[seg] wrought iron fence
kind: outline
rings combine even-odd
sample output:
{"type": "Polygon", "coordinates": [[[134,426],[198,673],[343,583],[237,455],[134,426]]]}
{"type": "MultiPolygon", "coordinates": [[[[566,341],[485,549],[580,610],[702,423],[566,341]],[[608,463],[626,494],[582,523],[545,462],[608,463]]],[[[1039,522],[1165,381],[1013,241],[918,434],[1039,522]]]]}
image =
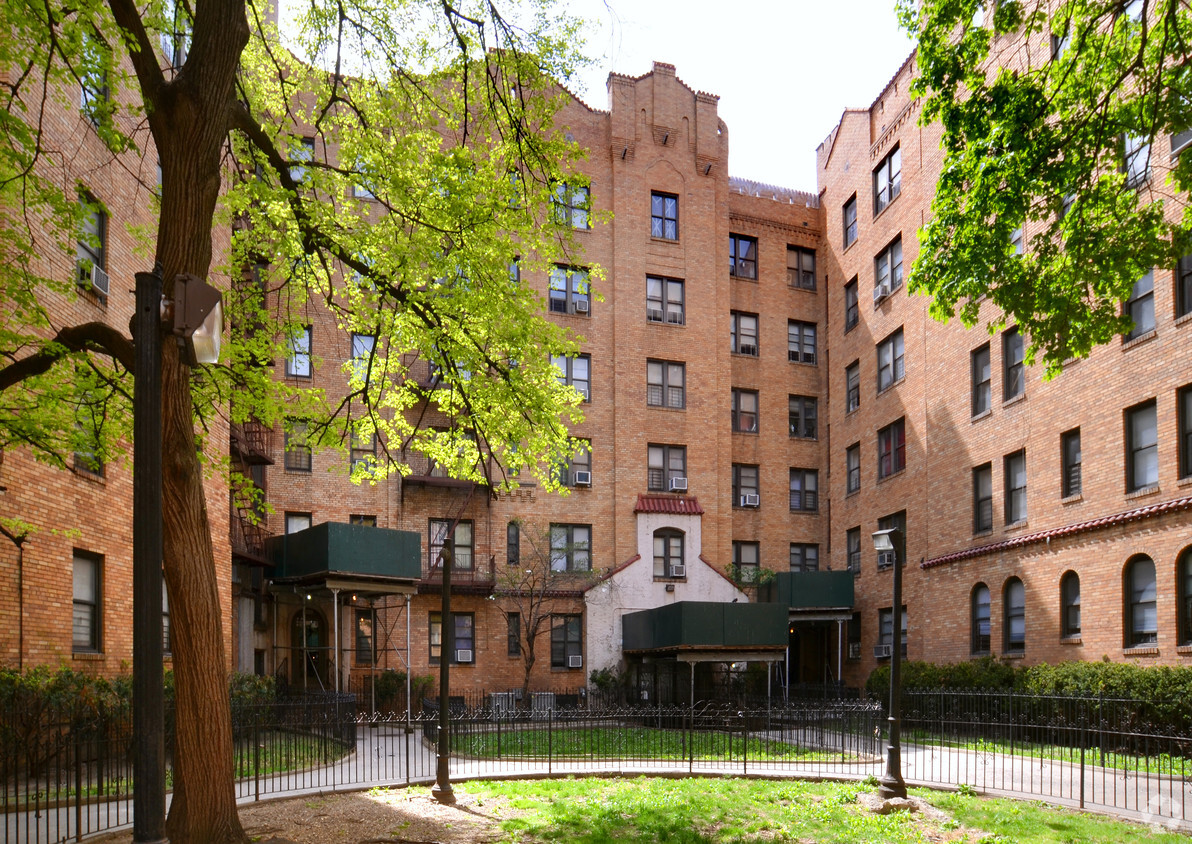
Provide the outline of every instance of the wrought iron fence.
{"type": "MultiPolygon", "coordinates": [[[[881,704],[865,699],[824,695],[746,706],[720,701],[681,705],[627,704],[589,689],[570,693],[500,691],[453,697],[450,708],[451,776],[456,779],[519,774],[660,773],[815,776],[858,780],[883,773],[885,716],[881,704]]],[[[1189,828],[1187,810],[1192,801],[1192,735],[1182,714],[1191,704],[942,691],[905,693],[903,729],[903,771],[908,782],[971,787],[1105,810],[1189,828]]],[[[405,709],[362,710],[354,694],[321,695],[233,707],[236,790],[242,802],[269,796],[433,782],[439,722],[437,700],[427,699],[408,721],[405,709]]],[[[131,733],[127,707],[107,712],[0,712],[0,769],[5,844],[74,840],[131,823],[131,733]]],[[[172,718],[167,717],[167,758],[172,747],[172,718]]]]}

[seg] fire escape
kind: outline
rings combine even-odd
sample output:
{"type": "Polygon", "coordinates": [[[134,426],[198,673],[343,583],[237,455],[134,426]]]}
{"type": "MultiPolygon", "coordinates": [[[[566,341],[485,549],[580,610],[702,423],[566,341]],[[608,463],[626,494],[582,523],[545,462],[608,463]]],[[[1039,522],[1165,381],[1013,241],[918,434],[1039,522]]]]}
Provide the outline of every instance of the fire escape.
{"type": "Polygon", "coordinates": [[[233,563],[260,566],[266,565],[264,542],[268,535],[264,527],[263,505],[266,491],[265,467],[273,463],[270,445],[270,430],[258,421],[250,419],[242,423],[233,423],[230,428],[229,444],[232,467],[252,489],[252,496],[240,494],[233,490],[230,501],[231,508],[230,519],[233,563]]]}

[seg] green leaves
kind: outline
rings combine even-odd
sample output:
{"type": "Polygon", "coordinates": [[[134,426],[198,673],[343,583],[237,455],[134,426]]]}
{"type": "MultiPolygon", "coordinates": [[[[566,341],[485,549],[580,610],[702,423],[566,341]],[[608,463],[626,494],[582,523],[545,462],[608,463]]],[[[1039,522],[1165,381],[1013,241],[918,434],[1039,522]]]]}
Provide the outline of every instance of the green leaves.
{"type": "Polygon", "coordinates": [[[1050,374],[1130,327],[1120,308],[1138,278],[1155,266],[1170,266],[1182,252],[1182,241],[1192,224],[1186,199],[1190,164],[1181,157],[1168,160],[1170,136],[1188,124],[1192,87],[1183,46],[1192,32],[1192,12],[1173,0],[1148,0],[1145,18],[1134,20],[1117,0],[1068,0],[1052,9],[1034,0],[1000,2],[990,22],[975,0],[927,0],[921,4],[900,3],[901,17],[918,39],[919,75],[912,91],[923,99],[922,122],[939,121],[945,156],[930,219],[920,232],[921,252],[909,275],[908,288],[932,296],[931,314],[940,320],[959,315],[966,326],[986,318],[991,330],[1014,321],[1031,340],[1028,361],[1041,356],[1050,374]],[[1021,230],[1021,255],[1011,238],[1021,230]]]}

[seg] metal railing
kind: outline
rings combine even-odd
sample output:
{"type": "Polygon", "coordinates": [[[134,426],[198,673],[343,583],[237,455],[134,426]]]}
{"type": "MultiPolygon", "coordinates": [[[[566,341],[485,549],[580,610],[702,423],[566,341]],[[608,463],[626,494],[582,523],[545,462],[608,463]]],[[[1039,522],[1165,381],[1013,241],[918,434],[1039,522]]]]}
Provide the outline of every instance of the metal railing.
{"type": "MultiPolygon", "coordinates": [[[[570,692],[504,691],[459,695],[451,700],[451,778],[532,774],[683,773],[823,777],[858,780],[884,773],[884,715],[881,703],[862,698],[824,695],[746,706],[726,701],[676,705],[628,705],[593,689],[570,692]]],[[[934,690],[904,693],[902,762],[907,783],[971,787],[1101,810],[1192,830],[1192,728],[1189,702],[1134,701],[934,690]]],[[[407,723],[405,709],[372,711],[350,694],[329,694],[232,707],[237,798],[241,799],[433,782],[438,724],[437,699],[426,699],[407,723]]],[[[0,772],[5,844],[75,840],[131,823],[131,732],[127,706],[112,712],[46,716],[43,712],[0,711],[0,772]]],[[[173,718],[167,713],[167,759],[171,759],[173,718]]]]}

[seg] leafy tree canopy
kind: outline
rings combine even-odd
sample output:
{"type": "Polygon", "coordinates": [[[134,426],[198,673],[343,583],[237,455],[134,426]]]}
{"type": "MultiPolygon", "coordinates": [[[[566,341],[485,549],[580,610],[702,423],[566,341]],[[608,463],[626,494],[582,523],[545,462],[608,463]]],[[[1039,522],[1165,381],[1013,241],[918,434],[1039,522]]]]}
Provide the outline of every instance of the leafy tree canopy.
{"type": "Polygon", "coordinates": [[[917,40],[918,73],[911,92],[922,99],[922,123],[942,126],[943,164],[929,221],[920,232],[921,251],[908,277],[908,289],[932,295],[931,315],[946,320],[958,313],[965,326],[975,325],[985,297],[1002,313],[990,330],[1015,321],[1029,337],[1028,362],[1040,356],[1053,376],[1070,357],[1081,357],[1132,326],[1120,307],[1141,276],[1155,267],[1171,266],[1185,250],[1191,222],[1186,194],[1192,178],[1192,156],[1168,156],[1192,123],[1192,11],[1182,0],[998,0],[899,0],[900,20],[917,40]]]}

